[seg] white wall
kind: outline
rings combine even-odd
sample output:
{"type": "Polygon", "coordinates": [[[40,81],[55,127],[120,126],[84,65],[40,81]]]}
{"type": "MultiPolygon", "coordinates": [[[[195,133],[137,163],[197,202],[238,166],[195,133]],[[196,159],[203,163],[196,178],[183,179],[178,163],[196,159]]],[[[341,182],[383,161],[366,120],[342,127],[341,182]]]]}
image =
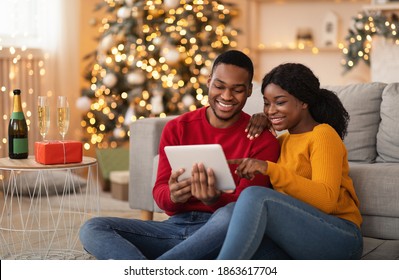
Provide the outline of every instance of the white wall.
{"type": "Polygon", "coordinates": [[[379,36],[374,36],[372,44],[372,48],[373,50],[371,54],[371,77],[372,81],[390,83],[399,82],[399,45],[391,41],[379,36]]]}
{"type": "MultiPolygon", "coordinates": [[[[347,34],[353,17],[357,15],[368,2],[364,1],[308,1],[304,0],[286,1],[282,3],[266,0],[261,1],[255,0],[230,0],[238,5],[240,12],[235,24],[242,30],[239,40],[239,49],[248,48],[255,65],[255,79],[259,81],[266,72],[270,71],[273,67],[285,62],[297,62],[305,64],[311,68],[319,78],[322,84],[339,85],[354,82],[354,77],[348,77],[340,63],[343,57],[342,51],[337,48],[331,49],[320,49],[319,54],[315,55],[309,50],[288,50],[288,46],[295,42],[298,28],[307,27],[312,28],[315,45],[319,48],[322,36],[322,24],[327,12],[332,11],[339,17],[338,42],[344,42],[344,38],[347,34]],[[284,47],[280,50],[267,48],[263,50],[259,50],[257,45],[274,46],[278,43],[284,47]]],[[[362,77],[366,77],[363,81],[369,79],[369,73],[365,73],[362,77]]]]}
{"type": "Polygon", "coordinates": [[[288,3],[284,4],[262,3],[259,10],[260,20],[260,25],[258,30],[260,35],[259,39],[261,43],[273,44],[280,41],[283,45],[287,45],[295,41],[298,28],[312,28],[316,46],[320,46],[322,34],[322,24],[324,19],[329,11],[335,12],[339,19],[338,37],[341,42],[346,35],[351,22],[351,18],[357,15],[360,10],[361,12],[362,4],[354,3],[316,2],[305,2],[301,3],[288,3]]]}

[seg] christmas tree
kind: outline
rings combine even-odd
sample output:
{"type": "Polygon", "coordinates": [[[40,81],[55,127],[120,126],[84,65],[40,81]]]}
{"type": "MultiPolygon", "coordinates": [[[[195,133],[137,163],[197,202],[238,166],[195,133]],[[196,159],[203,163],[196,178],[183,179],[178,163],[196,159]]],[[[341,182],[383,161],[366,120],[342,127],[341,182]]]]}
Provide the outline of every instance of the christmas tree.
{"type": "Polygon", "coordinates": [[[100,35],[98,48],[86,57],[88,64],[85,77],[89,83],[88,88],[83,90],[77,105],[88,110],[81,123],[88,136],[85,140],[85,146],[95,146],[100,148],[115,147],[127,141],[129,136],[129,124],[139,118],[176,115],[207,105],[206,83],[214,59],[218,54],[236,46],[235,38],[239,31],[231,26],[232,19],[238,14],[235,5],[224,1],[200,0],[104,0],[97,5],[96,10],[105,9],[107,16],[103,18],[99,24],[100,35]]]}

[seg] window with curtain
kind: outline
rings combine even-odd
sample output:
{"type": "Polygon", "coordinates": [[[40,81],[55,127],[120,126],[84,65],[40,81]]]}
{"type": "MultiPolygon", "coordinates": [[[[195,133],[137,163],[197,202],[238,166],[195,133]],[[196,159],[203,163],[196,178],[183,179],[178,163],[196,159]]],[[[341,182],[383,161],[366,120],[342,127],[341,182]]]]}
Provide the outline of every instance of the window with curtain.
{"type": "Polygon", "coordinates": [[[60,46],[67,45],[65,41],[68,40],[63,29],[69,20],[74,19],[62,12],[67,8],[73,11],[77,6],[78,0],[0,0],[0,7],[0,133],[0,157],[8,157],[8,126],[12,105],[12,89],[19,88],[22,92],[23,109],[29,128],[29,144],[30,154],[33,154],[34,142],[41,138],[36,128],[37,124],[36,100],[39,95],[53,96],[56,90],[57,68],[57,61],[63,50],[60,46]]]}
{"type": "Polygon", "coordinates": [[[40,48],[43,41],[41,37],[41,31],[44,31],[42,27],[44,13],[47,7],[42,0],[1,0],[0,19],[0,44],[4,47],[38,48],[40,48]]]}

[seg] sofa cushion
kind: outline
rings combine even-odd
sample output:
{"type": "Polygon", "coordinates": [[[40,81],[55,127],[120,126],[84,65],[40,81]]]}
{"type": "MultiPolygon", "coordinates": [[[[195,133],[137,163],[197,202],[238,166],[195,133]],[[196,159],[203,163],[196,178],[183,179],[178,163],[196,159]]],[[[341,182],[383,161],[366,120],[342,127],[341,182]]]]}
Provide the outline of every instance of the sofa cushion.
{"type": "Polygon", "coordinates": [[[399,260],[399,240],[386,240],[376,239],[365,237],[363,239],[363,254],[361,259],[366,260],[399,260]]]}
{"type": "Polygon", "coordinates": [[[335,92],[342,102],[350,116],[350,121],[348,125],[348,133],[344,140],[346,146],[348,151],[348,159],[351,161],[357,161],[374,162],[377,156],[376,145],[376,137],[380,120],[380,109],[382,97],[382,93],[386,85],[385,83],[375,83],[359,84],[355,84],[343,86],[326,86],[325,88],[329,89],[335,92]]]}
{"type": "Polygon", "coordinates": [[[360,203],[360,210],[364,220],[362,225],[363,235],[369,237],[389,239],[399,239],[399,209],[398,205],[399,197],[399,186],[397,182],[399,171],[399,165],[394,163],[375,163],[371,164],[350,162],[350,175],[353,181],[360,203]]]}
{"type": "Polygon", "coordinates": [[[381,121],[377,135],[377,162],[399,162],[399,112],[398,108],[399,102],[399,83],[393,83],[387,85],[382,94],[381,113],[381,121]]]}
{"type": "Polygon", "coordinates": [[[368,215],[362,215],[363,221],[361,228],[363,237],[370,237],[379,239],[390,240],[399,240],[399,218],[395,217],[372,216],[368,215]]]}

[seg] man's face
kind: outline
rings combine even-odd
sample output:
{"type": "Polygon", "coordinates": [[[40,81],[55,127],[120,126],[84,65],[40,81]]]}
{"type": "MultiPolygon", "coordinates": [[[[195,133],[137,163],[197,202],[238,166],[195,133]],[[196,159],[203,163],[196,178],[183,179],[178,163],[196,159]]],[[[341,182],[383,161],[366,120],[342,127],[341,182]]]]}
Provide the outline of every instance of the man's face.
{"type": "Polygon", "coordinates": [[[211,110],[208,109],[207,115],[210,123],[215,127],[224,128],[230,126],[239,119],[241,110],[244,106],[247,99],[252,94],[252,84],[250,80],[248,71],[245,69],[234,65],[226,64],[219,64],[214,70],[212,75],[208,80],[208,97],[211,110]]]}

